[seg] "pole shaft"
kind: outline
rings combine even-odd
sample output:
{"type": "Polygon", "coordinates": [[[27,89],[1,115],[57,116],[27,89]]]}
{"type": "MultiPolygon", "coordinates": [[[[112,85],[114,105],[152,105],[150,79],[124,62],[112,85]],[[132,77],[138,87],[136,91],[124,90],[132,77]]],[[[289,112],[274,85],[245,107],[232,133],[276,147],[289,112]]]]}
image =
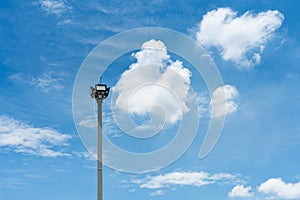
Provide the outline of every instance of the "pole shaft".
{"type": "Polygon", "coordinates": [[[97,180],[98,184],[97,193],[97,200],[103,200],[103,190],[102,179],[103,181],[102,174],[102,99],[99,99],[97,103],[98,103],[98,139],[97,144],[98,142],[97,161],[98,177],[97,180]]]}

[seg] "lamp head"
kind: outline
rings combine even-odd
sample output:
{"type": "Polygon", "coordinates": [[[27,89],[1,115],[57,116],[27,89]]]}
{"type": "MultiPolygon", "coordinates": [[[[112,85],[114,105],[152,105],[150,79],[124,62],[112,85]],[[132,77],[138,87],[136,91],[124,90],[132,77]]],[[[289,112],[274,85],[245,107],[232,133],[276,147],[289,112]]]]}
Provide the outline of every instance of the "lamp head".
{"type": "Polygon", "coordinates": [[[108,85],[102,84],[96,84],[95,87],[91,87],[90,90],[90,94],[92,98],[94,98],[98,100],[99,99],[101,100],[107,98],[107,97],[109,93],[110,89],[110,88],[106,86],[108,85]]]}

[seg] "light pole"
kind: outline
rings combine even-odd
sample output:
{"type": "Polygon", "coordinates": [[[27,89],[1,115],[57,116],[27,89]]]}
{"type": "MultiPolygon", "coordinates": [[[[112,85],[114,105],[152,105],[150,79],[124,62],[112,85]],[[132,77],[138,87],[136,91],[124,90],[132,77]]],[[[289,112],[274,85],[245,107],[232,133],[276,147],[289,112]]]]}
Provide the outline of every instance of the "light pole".
{"type": "Polygon", "coordinates": [[[98,106],[98,137],[97,144],[98,148],[97,155],[97,200],[103,200],[103,194],[102,187],[103,189],[102,182],[102,103],[104,99],[108,96],[110,88],[106,86],[107,85],[99,83],[101,84],[96,84],[95,87],[90,87],[90,93],[91,97],[96,99],[98,106]]]}

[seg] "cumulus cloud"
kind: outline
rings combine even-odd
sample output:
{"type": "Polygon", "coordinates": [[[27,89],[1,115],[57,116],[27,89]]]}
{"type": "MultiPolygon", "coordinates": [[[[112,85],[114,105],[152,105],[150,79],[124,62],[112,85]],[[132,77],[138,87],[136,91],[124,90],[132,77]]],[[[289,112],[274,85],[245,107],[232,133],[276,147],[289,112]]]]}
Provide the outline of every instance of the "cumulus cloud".
{"type": "Polygon", "coordinates": [[[187,104],[189,97],[190,82],[191,72],[183,66],[182,62],[177,60],[173,62],[167,52],[167,49],[163,42],[151,39],[143,44],[141,50],[131,55],[136,59],[136,63],[130,64],[129,69],[124,72],[116,85],[113,89],[114,92],[118,94],[115,105],[115,108],[119,109],[124,112],[129,112],[129,114],[134,115],[144,116],[150,113],[152,108],[156,106],[160,106],[164,109],[166,120],[166,122],[173,124],[177,122],[181,118],[184,113],[189,111],[187,104]]]}
{"type": "Polygon", "coordinates": [[[284,18],[283,14],[276,10],[272,11],[261,12],[257,14],[248,11],[241,16],[238,16],[237,13],[229,8],[219,8],[219,9],[211,11],[204,15],[202,20],[199,25],[199,30],[197,33],[197,40],[203,45],[208,48],[211,47],[215,47],[219,48],[223,59],[227,61],[231,61],[240,67],[250,67],[260,63],[261,55],[268,41],[272,39],[276,30],[280,27],[284,18]]]}
{"type": "Polygon", "coordinates": [[[284,182],[281,178],[272,178],[263,183],[258,187],[258,191],[265,194],[272,195],[271,197],[273,198],[282,199],[300,199],[300,182],[296,183],[288,183],[284,182]]]}
{"type": "Polygon", "coordinates": [[[245,198],[249,197],[253,197],[254,194],[251,192],[252,188],[251,186],[247,187],[246,187],[243,185],[238,185],[234,187],[228,194],[228,196],[232,198],[239,197],[244,198],[245,196],[245,198]]]}
{"type": "Polygon", "coordinates": [[[39,1],[34,3],[34,5],[40,5],[42,9],[48,13],[49,14],[54,14],[59,15],[67,11],[68,10],[72,9],[72,7],[67,5],[65,1],[59,0],[39,0],[39,1]]]}
{"type": "Polygon", "coordinates": [[[210,105],[211,112],[211,116],[214,117],[219,117],[228,114],[236,112],[238,106],[237,105],[234,100],[238,95],[238,91],[235,86],[230,85],[226,85],[224,86],[218,87],[212,94],[210,105]]]}
{"type": "Polygon", "coordinates": [[[69,154],[63,152],[58,150],[53,149],[58,146],[63,146],[67,145],[67,141],[72,137],[66,134],[62,134],[57,131],[53,129],[47,128],[37,128],[14,119],[6,116],[0,116],[0,147],[14,151],[19,153],[23,153],[31,155],[36,155],[46,157],[50,157],[69,156],[69,154]]]}
{"type": "Polygon", "coordinates": [[[149,176],[144,179],[140,179],[132,180],[132,183],[137,184],[138,184],[140,188],[144,188],[157,190],[167,188],[174,186],[191,186],[202,187],[202,186],[223,182],[221,183],[233,182],[238,178],[234,175],[226,173],[211,174],[204,172],[172,172],[166,174],[154,176],[149,176]]]}

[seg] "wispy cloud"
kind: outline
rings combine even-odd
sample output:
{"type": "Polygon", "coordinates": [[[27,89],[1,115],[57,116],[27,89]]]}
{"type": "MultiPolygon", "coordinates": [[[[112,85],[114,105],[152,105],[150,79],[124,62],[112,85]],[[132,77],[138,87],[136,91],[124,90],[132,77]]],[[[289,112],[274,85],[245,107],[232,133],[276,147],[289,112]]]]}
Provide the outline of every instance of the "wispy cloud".
{"type": "Polygon", "coordinates": [[[93,155],[87,151],[79,152],[77,151],[73,151],[72,154],[77,157],[80,158],[82,158],[92,161],[98,160],[94,157],[93,156],[93,155]]]}
{"type": "Polygon", "coordinates": [[[86,128],[97,128],[97,123],[96,116],[94,116],[90,115],[92,116],[87,116],[79,122],[79,126],[86,128]]]}
{"type": "Polygon", "coordinates": [[[15,178],[1,177],[0,188],[5,189],[18,189],[27,187],[31,185],[29,182],[25,181],[22,179],[18,177],[15,178]]]}
{"type": "Polygon", "coordinates": [[[43,92],[48,93],[52,91],[58,91],[63,89],[63,85],[59,82],[62,80],[61,75],[57,75],[53,72],[48,72],[40,75],[41,76],[32,77],[28,75],[20,73],[15,74],[9,77],[11,80],[17,83],[24,83],[33,86],[39,90],[43,92]]]}
{"type": "Polygon", "coordinates": [[[251,186],[246,187],[243,185],[238,185],[234,187],[228,194],[229,197],[234,198],[238,197],[243,198],[253,197],[254,194],[251,192],[252,188],[251,186]]]}
{"type": "Polygon", "coordinates": [[[35,86],[40,90],[47,93],[52,90],[60,90],[64,87],[59,83],[59,79],[57,78],[52,77],[51,74],[47,73],[43,73],[40,77],[34,77],[31,84],[35,86]]]}
{"type": "MultiPolygon", "coordinates": [[[[113,137],[118,137],[122,136],[123,132],[119,129],[118,130],[118,126],[116,123],[112,112],[103,112],[102,115],[103,115],[102,122],[104,127],[106,127],[105,130],[104,134],[107,134],[105,135],[115,138],[113,137]]],[[[96,129],[97,127],[97,116],[95,115],[90,115],[85,117],[80,121],[79,121],[78,125],[84,128],[92,129],[96,129]]]]}
{"type": "Polygon", "coordinates": [[[238,95],[238,91],[235,86],[229,85],[225,85],[221,87],[219,87],[213,92],[210,104],[211,109],[211,113],[212,117],[219,117],[228,114],[236,112],[238,106],[234,100],[238,95]]]}
{"type": "Polygon", "coordinates": [[[229,8],[219,8],[219,9],[208,12],[203,18],[199,25],[199,30],[197,33],[197,40],[206,47],[215,47],[219,48],[223,59],[227,61],[232,61],[240,68],[244,67],[248,68],[260,63],[261,55],[266,45],[273,37],[275,32],[281,25],[284,18],[283,14],[276,10],[272,11],[261,12],[257,14],[248,11],[241,16],[238,16],[236,12],[229,8]]]}
{"type": "Polygon", "coordinates": [[[68,5],[66,1],[60,0],[40,0],[38,1],[33,3],[33,5],[37,5],[41,6],[42,9],[49,14],[53,14],[60,15],[65,12],[72,9],[72,7],[68,5]]]}
{"type": "Polygon", "coordinates": [[[150,193],[150,196],[160,196],[165,194],[166,193],[162,190],[157,190],[155,191],[150,193]]]}
{"type": "Polygon", "coordinates": [[[240,182],[239,177],[235,175],[227,173],[222,173],[210,174],[206,172],[171,172],[170,173],[153,176],[149,176],[145,178],[141,179],[135,179],[131,180],[131,183],[136,184],[141,188],[155,190],[155,191],[150,193],[150,195],[155,196],[162,195],[165,193],[164,189],[175,189],[176,186],[189,186],[202,187],[207,185],[218,184],[232,184],[240,182]]]}
{"type": "Polygon", "coordinates": [[[31,155],[35,155],[45,157],[50,157],[69,156],[71,155],[60,150],[53,150],[57,147],[66,146],[68,141],[72,137],[69,135],[60,133],[56,130],[45,127],[41,128],[34,127],[18,120],[5,116],[0,116],[0,147],[19,153],[31,155]]]}

